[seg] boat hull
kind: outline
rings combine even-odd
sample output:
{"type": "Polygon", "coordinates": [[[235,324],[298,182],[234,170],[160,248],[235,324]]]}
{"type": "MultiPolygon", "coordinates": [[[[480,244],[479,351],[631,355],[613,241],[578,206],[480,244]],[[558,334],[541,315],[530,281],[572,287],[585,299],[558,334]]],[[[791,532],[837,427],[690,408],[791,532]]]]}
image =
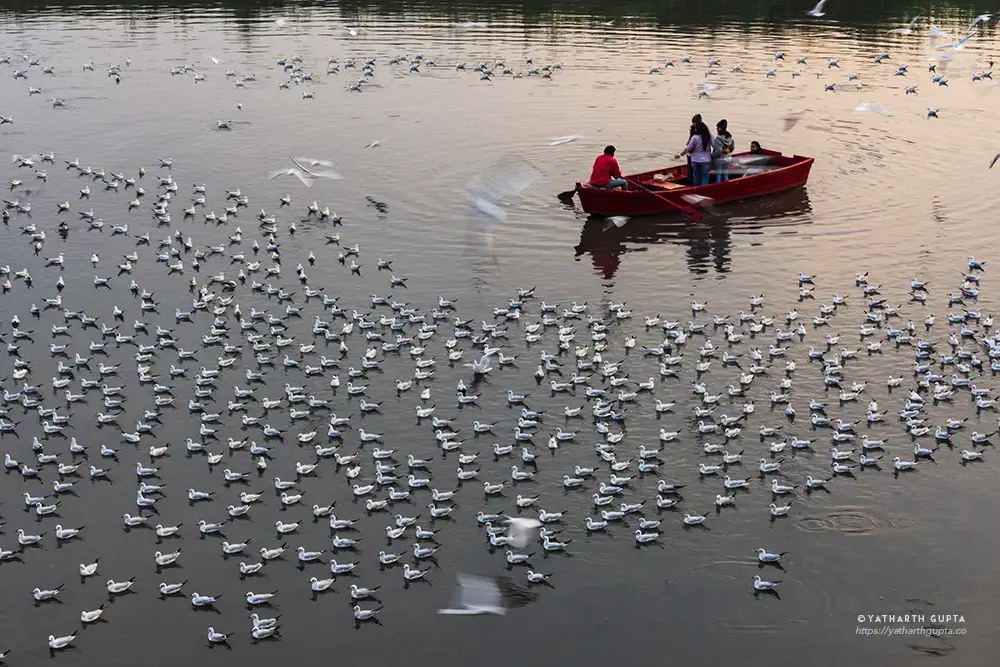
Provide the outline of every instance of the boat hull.
{"type": "Polygon", "coordinates": [[[807,182],[814,158],[802,156],[785,156],[775,150],[756,155],[747,153],[734,155],[730,172],[731,180],[695,187],[682,186],[676,183],[687,177],[687,165],[681,165],[653,171],[625,176],[630,188],[626,191],[597,188],[577,182],[575,191],[585,212],[601,216],[641,216],[679,212],[672,202],[682,207],[697,207],[699,201],[717,204],[770,195],[802,186],[807,182]]]}

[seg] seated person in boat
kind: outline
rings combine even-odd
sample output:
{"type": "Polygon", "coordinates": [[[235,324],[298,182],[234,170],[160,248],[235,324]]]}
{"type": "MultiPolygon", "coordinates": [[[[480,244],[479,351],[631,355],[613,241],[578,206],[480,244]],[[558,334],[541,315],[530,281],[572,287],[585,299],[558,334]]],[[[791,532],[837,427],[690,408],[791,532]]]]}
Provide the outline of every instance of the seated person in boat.
{"type": "Polygon", "coordinates": [[[768,154],[763,151],[761,144],[757,141],[751,141],[749,155],[743,155],[738,157],[740,168],[738,172],[745,176],[749,176],[761,173],[768,169],[770,158],[768,154]]]}
{"type": "Polygon", "coordinates": [[[604,150],[602,154],[597,157],[594,163],[592,173],[589,182],[590,186],[606,189],[613,189],[618,188],[625,191],[627,187],[627,182],[623,177],[618,163],[614,156],[616,151],[614,145],[609,145],[604,150]]]}

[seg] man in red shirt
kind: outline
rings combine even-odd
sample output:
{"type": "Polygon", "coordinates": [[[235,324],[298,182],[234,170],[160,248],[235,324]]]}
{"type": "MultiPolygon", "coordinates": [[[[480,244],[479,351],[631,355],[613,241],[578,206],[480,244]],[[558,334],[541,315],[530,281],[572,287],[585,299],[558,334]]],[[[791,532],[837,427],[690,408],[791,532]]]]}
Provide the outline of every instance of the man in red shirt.
{"type": "Polygon", "coordinates": [[[626,191],[627,183],[623,177],[618,163],[614,156],[616,151],[614,145],[610,145],[605,148],[603,153],[597,157],[594,163],[592,173],[589,182],[590,186],[608,189],[612,189],[619,188],[626,191]]]}

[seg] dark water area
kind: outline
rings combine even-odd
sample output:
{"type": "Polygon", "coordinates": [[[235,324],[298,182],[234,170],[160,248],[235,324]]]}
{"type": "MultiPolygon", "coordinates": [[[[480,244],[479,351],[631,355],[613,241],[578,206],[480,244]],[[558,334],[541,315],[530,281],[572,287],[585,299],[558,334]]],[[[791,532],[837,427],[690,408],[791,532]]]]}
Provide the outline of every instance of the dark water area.
{"type": "Polygon", "coordinates": [[[65,494],[57,519],[23,512],[23,493],[45,495],[60,477],[53,462],[40,467],[40,483],[11,470],[0,476],[0,550],[17,549],[19,528],[43,541],[0,567],[0,652],[11,666],[50,664],[45,637],[80,630],[80,612],[105,605],[104,616],[50,662],[71,665],[259,664],[344,659],[376,664],[645,663],[775,662],[913,664],[942,656],[963,665],[986,664],[998,639],[989,592],[998,537],[982,520],[997,510],[995,449],[985,445],[983,462],[961,464],[972,434],[997,431],[996,413],[977,409],[967,388],[938,403],[922,388],[929,434],[913,437],[897,416],[916,384],[913,345],[895,344],[885,332],[908,323],[940,354],[951,354],[949,314],[980,311],[958,348],[975,353],[984,369],[933,365],[946,384],[959,375],[997,394],[985,341],[993,336],[999,259],[990,242],[996,86],[983,76],[996,51],[995,21],[978,25],[963,48],[945,50],[985,8],[972,4],[830,2],[821,20],[792,2],[630,3],[491,3],[2,4],[0,79],[0,149],[5,156],[34,156],[32,167],[4,166],[9,185],[10,221],[0,229],[0,267],[12,286],[0,299],[2,344],[14,343],[12,317],[34,335],[16,350],[31,372],[15,380],[15,355],[0,352],[0,377],[16,432],[0,436],[0,450],[22,463],[34,463],[33,437],[62,463],[82,462],[74,495],[65,494]],[[698,226],[674,216],[635,218],[618,229],[554,197],[587,176],[596,153],[612,142],[626,174],[676,163],[693,113],[727,120],[740,148],[750,143],[817,158],[807,186],[775,197],[714,207],[698,226]],[[551,574],[551,587],[530,586],[536,600],[501,617],[438,616],[453,600],[457,572],[507,577],[528,589],[523,565],[507,569],[502,548],[492,552],[475,518],[478,511],[515,514],[519,493],[551,512],[564,510],[565,555],[529,546],[535,571],[551,574]],[[652,377],[655,387],[630,401],[615,453],[635,477],[615,502],[644,503],[643,517],[662,520],[657,544],[635,548],[636,517],[604,534],[585,531],[584,517],[600,518],[591,497],[610,476],[585,390],[552,394],[549,381],[565,382],[598,345],[630,381],[618,389],[596,374],[588,385],[632,391],[652,377]],[[286,383],[330,405],[293,420],[287,401],[267,411],[250,400],[245,413],[286,432],[273,440],[225,408],[259,364],[240,324],[254,310],[285,319],[288,304],[301,309],[282,332],[255,327],[274,362],[254,396],[278,400],[286,383]],[[406,484],[408,454],[429,460],[430,487],[455,492],[453,519],[430,522],[427,489],[383,512],[367,513],[350,488],[375,481],[374,447],[395,450],[399,489],[406,484]],[[831,480],[827,491],[805,491],[805,477],[831,478],[830,447],[860,449],[810,425],[809,399],[829,403],[827,414],[886,444],[881,465],[831,480]],[[457,306],[418,350],[385,351],[359,327],[329,342],[312,330],[317,317],[339,333],[355,311],[388,341],[420,332],[419,321],[390,331],[391,308],[371,303],[373,294],[404,302],[428,318],[443,297],[457,306]],[[441,548],[424,581],[405,586],[400,565],[380,568],[378,551],[410,554],[414,533],[387,544],[384,529],[398,512],[437,532],[441,548]],[[721,474],[752,480],[731,508],[714,509],[722,477],[699,475],[698,465],[722,462],[702,448],[725,439],[697,427],[756,404],[726,448],[744,459],[721,474]],[[164,493],[149,524],[181,525],[180,537],[158,543],[151,527],[123,531],[122,514],[137,514],[135,464],[158,466],[164,493]],[[508,326],[508,336],[487,341],[519,359],[477,379],[467,366],[483,349],[454,334],[453,318],[508,326]],[[546,414],[533,440],[538,459],[534,481],[512,483],[519,409],[506,403],[509,389],[546,414]],[[464,453],[478,452],[479,479],[457,484],[458,452],[442,452],[429,421],[414,419],[419,404],[455,420],[464,453]],[[328,457],[298,483],[302,504],[283,509],[272,478],[296,479],[296,463],[316,463],[315,444],[358,456],[358,480],[328,457]],[[246,517],[222,528],[229,542],[249,541],[246,557],[222,558],[219,536],[199,537],[198,521],[223,521],[242,492],[263,492],[246,517]],[[667,335],[653,317],[694,328],[674,378],[643,352],[667,335]],[[844,363],[842,386],[868,383],[856,401],[839,402],[808,348],[859,351],[844,363]],[[245,592],[279,592],[262,616],[280,615],[281,639],[252,643],[245,592]],[[798,486],[787,517],[769,520],[770,476],[758,476],[757,459],[785,460],[779,478],[798,486]],[[505,200],[503,222],[469,204],[474,183],[509,185],[514,173],[531,184],[505,200]],[[296,567],[298,546],[358,567],[313,600],[308,579],[331,576],[323,563],[296,567]],[[312,521],[311,506],[333,504],[337,517],[356,519],[357,550],[333,551],[327,520],[312,521]],[[300,154],[335,162],[343,180],[268,178],[300,154]],[[912,459],[914,441],[928,448],[947,419],[969,420],[915,471],[893,475],[892,458],[912,459]],[[198,373],[232,357],[203,401],[218,438],[201,435],[202,419],[188,408],[198,373]],[[854,276],[863,273],[897,314],[862,339],[866,302],[854,276]],[[26,411],[13,393],[38,384],[40,405],[71,417],[64,437],[45,435],[36,407],[26,411]],[[353,624],[350,584],[380,588],[381,624],[353,624]],[[81,389],[81,378],[123,388],[119,425],[98,425],[102,389],[81,389]],[[382,366],[356,379],[381,412],[362,414],[347,377],[369,348],[382,366]],[[524,324],[540,322],[543,299],[575,336],[560,352],[557,326],[529,343],[524,324]],[[216,611],[195,611],[184,595],[160,600],[158,584],[184,582],[183,593],[223,594],[216,611]],[[985,262],[978,299],[952,304],[971,255],[985,262]],[[156,425],[143,415],[155,407],[153,385],[138,380],[141,364],[176,396],[156,425]],[[727,393],[748,370],[753,347],[770,367],[740,397],[727,393]],[[686,485],[677,509],[655,510],[658,478],[686,485]],[[237,566],[284,542],[289,551],[243,581],[237,566]],[[157,326],[167,328],[189,361],[167,346],[138,362],[136,344],[154,345],[157,326]],[[246,438],[272,449],[267,471],[258,475],[255,457],[226,443],[246,438]],[[78,354],[93,358],[65,389],[54,390],[51,379],[78,354]],[[722,396],[712,417],[697,417],[693,381],[722,396]],[[167,174],[176,182],[166,223],[149,212],[167,174]],[[948,628],[948,636],[858,634],[888,626],[948,628]],[[218,316],[240,354],[202,343],[218,316]],[[193,308],[192,278],[215,296],[187,322],[174,315],[193,308]],[[638,451],[661,446],[659,474],[638,474],[638,451]],[[434,375],[401,392],[394,385],[432,357],[434,375]],[[769,400],[788,374],[795,419],[769,400]],[[786,553],[783,570],[757,567],[756,549],[786,553]],[[817,437],[812,449],[771,455],[770,444],[817,437]],[[135,592],[109,601],[104,583],[135,577],[135,592]],[[493,315],[531,286],[520,320],[493,315]],[[533,377],[542,353],[558,354],[563,372],[533,377]],[[260,212],[274,216],[278,259],[270,258],[260,212]],[[576,466],[597,468],[580,490],[562,488],[576,466]],[[352,419],[341,440],[327,438],[330,412],[352,419]],[[754,594],[753,575],[780,581],[779,596],[754,594]],[[725,315],[746,337],[729,345],[714,317],[725,315]],[[694,368],[707,338],[719,350],[707,373],[694,368]],[[153,293],[158,310],[144,313],[129,281],[153,293]],[[233,634],[229,648],[206,646],[207,627],[233,634]],[[776,318],[755,337],[739,312],[776,318]],[[83,539],[56,543],[55,525],[84,528],[83,539]],[[822,327],[811,322],[836,296],[848,298],[822,327]],[[157,571],[152,554],[178,550],[179,565],[157,571]],[[32,605],[32,590],[60,587],[59,601],[32,605]],[[290,303],[251,288],[254,281],[295,293],[290,303]],[[185,454],[189,437],[224,459],[210,467],[205,453],[185,454]],[[798,273],[815,276],[814,298],[799,298],[798,273]],[[136,446],[122,440],[139,422],[154,424],[136,446]],[[310,78],[293,79],[276,61],[293,58],[310,78]],[[95,329],[65,318],[62,308],[99,318],[95,329]],[[368,58],[375,60],[372,81],[351,92],[368,58]],[[926,303],[910,300],[912,280],[928,281],[926,303]],[[551,452],[546,442],[559,429],[579,432],[551,452]],[[105,188],[118,172],[145,190],[105,188]],[[456,387],[461,380],[479,404],[459,407],[456,387]],[[876,400],[886,422],[865,425],[870,400],[876,400]],[[102,336],[101,324],[135,336],[133,343],[102,336]],[[704,528],[685,528],[683,513],[707,514],[704,528]],[[89,481],[89,465],[108,469],[112,483],[89,481]],[[867,619],[887,614],[923,616],[905,624],[867,619]],[[205,184],[205,202],[188,217],[196,184],[205,184]],[[224,483],[226,469],[252,474],[249,483],[224,483]],[[217,494],[209,502],[188,503],[188,488],[217,494]],[[562,318],[573,302],[589,304],[580,320],[562,318]],[[508,484],[502,497],[483,497],[486,482],[508,484]],[[493,444],[515,444],[514,457],[492,457],[493,444]],[[306,288],[338,298],[339,316],[306,288]],[[474,64],[504,62],[483,82],[474,64]],[[99,378],[97,364],[123,364],[117,375],[99,378]],[[99,573],[82,581],[77,568],[97,560],[99,573]],[[69,437],[88,448],[88,458],[70,456],[69,437]],[[65,168],[77,158],[105,178],[65,168]],[[722,351],[742,355],[742,368],[722,364],[722,351]],[[296,531],[278,537],[276,522],[302,522],[296,531]],[[324,355],[340,365],[306,375],[324,355]],[[607,324],[606,338],[592,333],[589,315],[607,324]],[[170,455],[151,461],[148,449],[168,443],[170,455]],[[105,226],[92,229],[80,213],[92,210],[105,226]],[[474,434],[473,421],[496,423],[492,433],[474,434]],[[923,14],[910,35],[890,31],[923,14]],[[624,302],[632,317],[616,317],[608,304],[624,302]],[[802,322],[806,336],[775,340],[802,322]],[[382,443],[362,442],[360,430],[382,434],[382,443]],[[583,406],[582,418],[563,418],[563,409],[583,406]],[[51,355],[50,344],[66,344],[67,358],[51,355]],[[313,202],[343,224],[310,213],[313,202]],[[529,71],[555,62],[548,79],[529,71]],[[35,254],[30,232],[46,237],[35,254]],[[130,274],[117,268],[136,252],[130,274]],[[769,360],[771,343],[789,350],[769,360]],[[226,194],[239,188],[246,207],[226,194]],[[656,400],[677,404],[658,414],[656,400]]]}

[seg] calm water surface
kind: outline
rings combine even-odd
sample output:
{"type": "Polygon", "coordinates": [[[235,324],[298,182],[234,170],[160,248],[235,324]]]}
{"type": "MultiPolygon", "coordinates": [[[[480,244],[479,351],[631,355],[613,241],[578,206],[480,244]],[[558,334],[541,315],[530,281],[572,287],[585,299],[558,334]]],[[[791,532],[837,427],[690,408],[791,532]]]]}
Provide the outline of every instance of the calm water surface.
{"type": "MultiPolygon", "coordinates": [[[[660,342],[660,330],[642,328],[642,314],[688,322],[692,298],[734,318],[751,294],[765,294],[765,315],[799,308],[806,322],[833,293],[851,296],[828,329],[813,330],[788,353],[799,363],[792,400],[800,416],[783,434],[809,437],[808,398],[823,396],[821,376],[804,352],[834,332],[855,349],[863,302],[852,277],[867,271],[891,305],[905,304],[912,277],[930,280],[928,306],[904,305],[902,321],[938,315],[930,338],[945,349],[947,301],[970,254],[998,264],[984,232],[994,202],[987,182],[996,87],[970,78],[985,69],[997,43],[986,27],[944,68],[949,87],[930,83],[926,23],[910,38],[885,33],[904,18],[858,29],[838,22],[747,21],[681,29],[630,19],[567,14],[538,24],[514,15],[479,17],[292,7],[250,18],[219,9],[8,14],[0,31],[0,50],[13,64],[0,66],[0,113],[16,121],[0,128],[0,150],[7,154],[57,153],[44,184],[27,169],[7,169],[30,188],[32,219],[49,237],[39,257],[31,257],[20,214],[3,233],[0,263],[29,268],[36,284],[29,292],[19,280],[0,306],[5,323],[16,312],[37,337],[21,347],[48,406],[66,410],[61,395],[51,395],[47,331],[63,317],[51,309],[29,323],[28,308],[55,294],[56,273],[42,258],[66,253],[64,304],[110,322],[113,305],[123,305],[126,331],[135,319],[174,328],[173,309],[190,309],[186,280],[239,270],[226,256],[206,259],[200,273],[170,276],[143,246],[132,277],[159,299],[161,313],[143,317],[122,275],[109,290],[94,290],[92,274],[109,275],[135,240],[110,234],[111,224],[159,239],[178,229],[204,250],[242,227],[248,259],[259,208],[279,215],[283,276],[270,282],[300,291],[292,271],[313,250],[308,283],[340,297],[342,308],[369,311],[371,293],[388,294],[388,272],[375,270],[378,256],[411,281],[392,295],[427,312],[441,295],[457,299],[461,318],[486,319],[522,285],[552,303],[626,301],[636,317],[610,327],[608,359],[620,359],[627,335],[639,338],[625,365],[634,381],[659,373],[640,350],[660,342]],[[807,188],[765,201],[725,206],[696,227],[673,218],[639,220],[609,231],[553,197],[584,178],[603,144],[614,143],[627,173],[663,166],[684,146],[688,118],[699,111],[712,123],[726,117],[739,147],[751,142],[817,158],[807,188]],[[128,214],[129,193],[114,193],[62,166],[78,155],[83,164],[131,175],[145,165],[147,200],[155,193],[158,158],[171,156],[178,184],[172,224],[155,228],[143,208],[128,214]],[[507,222],[494,225],[466,203],[467,183],[514,162],[531,164],[539,177],[508,209],[507,222]],[[208,210],[223,211],[226,189],[242,188],[251,203],[224,227],[181,218],[193,183],[208,183],[208,210]],[[265,176],[300,154],[335,160],[346,178],[313,187],[265,176]],[[361,276],[350,276],[323,235],[335,231],[305,213],[313,199],[343,216],[342,245],[360,244],[361,276]],[[501,77],[481,83],[471,64],[501,60],[521,72],[528,56],[537,64],[562,63],[550,79],[501,77]],[[325,75],[327,58],[377,58],[375,84],[358,94],[345,90],[360,69],[325,75]],[[314,80],[280,91],[277,58],[299,56],[314,80]],[[28,82],[11,77],[24,52],[55,69],[51,77],[30,66],[28,82]],[[797,272],[816,274],[816,301],[796,303],[797,272]],[[417,53],[438,63],[415,74],[387,59],[417,53]],[[75,212],[91,208],[108,224],[103,232],[86,231],[75,212]],[[709,56],[719,59],[709,99],[697,99],[709,56]],[[56,235],[56,203],[72,203],[68,238],[56,235]],[[889,116],[852,110],[864,102],[884,105],[889,116]],[[206,78],[168,74],[188,62],[206,78]],[[571,133],[586,138],[553,148],[548,140],[571,133]],[[257,77],[239,89],[225,69],[257,77]],[[785,132],[783,116],[803,111],[800,122],[785,132]],[[120,86],[103,70],[122,64],[120,86]],[[214,129],[220,119],[236,120],[232,132],[214,129]],[[648,74],[668,57],[678,66],[648,74]],[[900,62],[910,66],[907,77],[892,76],[900,62]],[[90,203],[76,195],[90,181],[90,203]]],[[[136,594],[118,599],[59,661],[72,664],[306,662],[335,657],[382,665],[415,660],[445,664],[562,661],[589,665],[669,659],[683,663],[801,661],[837,666],[851,659],[897,663],[949,655],[962,664],[981,664],[997,640],[988,597],[998,539],[980,520],[996,511],[994,462],[959,466],[967,432],[955,436],[955,447],[909,476],[874,470],[832,483],[830,493],[798,494],[789,519],[767,522],[769,496],[758,482],[703,530],[683,531],[678,513],[664,512],[662,548],[633,549],[630,527],[588,537],[582,529],[593,489],[564,495],[558,481],[576,465],[596,465],[590,419],[566,427],[559,418],[541,428],[539,479],[486,504],[474,483],[460,492],[455,522],[438,522],[443,547],[429,582],[404,589],[399,571],[377,569],[377,550],[405,551],[406,539],[386,548],[381,537],[390,515],[366,516],[331,461],[300,484],[309,505],[336,502],[338,516],[359,517],[363,549],[336,558],[360,562],[355,583],[381,587],[383,626],[353,627],[347,577],[313,603],[307,578],[326,576],[321,564],[297,571],[293,556],[267,566],[265,580],[240,582],[235,559],[222,560],[217,538],[197,539],[197,520],[221,521],[239,489],[222,487],[220,468],[253,469],[246,452],[210,471],[202,456],[184,457],[182,442],[198,434],[198,418],[184,409],[194,380],[177,379],[177,402],[153,442],[171,442],[173,454],[159,463],[168,494],[157,504],[163,524],[184,522],[184,538],[157,548],[151,531],[122,532],[119,516],[134,509],[133,466],[148,455],[120,442],[119,428],[96,428],[99,394],[74,407],[72,435],[93,450],[122,446],[112,485],[81,482],[78,497],[64,497],[63,526],[87,525],[85,540],[55,548],[54,523],[21,513],[21,493],[51,486],[54,471],[43,469],[44,487],[9,474],[0,479],[6,524],[0,547],[16,546],[16,529],[46,530],[45,546],[0,567],[0,651],[10,648],[9,665],[41,664],[47,636],[79,628],[78,614],[107,600],[101,582],[136,577],[136,594]],[[555,574],[536,602],[502,618],[440,618],[433,613],[451,599],[455,571],[504,574],[502,555],[489,553],[471,517],[481,508],[509,511],[518,492],[538,494],[547,510],[567,509],[571,556],[535,557],[536,569],[555,574]],[[946,638],[855,636],[858,614],[964,614],[966,635],[946,638]],[[278,589],[284,640],[250,647],[243,593],[278,589]],[[780,599],[751,594],[757,547],[788,552],[786,572],[762,571],[764,578],[783,579],[780,599]],[[193,612],[185,599],[157,600],[158,581],[185,581],[185,592],[223,593],[219,614],[193,612]],[[550,461],[544,442],[557,425],[582,431],[550,461]],[[151,553],[180,546],[183,566],[156,575],[151,553]],[[232,651],[205,648],[206,626],[235,633],[232,651]],[[32,608],[29,590],[62,585],[61,603],[32,608]],[[219,491],[216,501],[189,507],[183,488],[219,491]],[[81,583],[76,566],[99,557],[100,575],[81,583]]],[[[446,363],[442,347],[447,328],[428,343],[438,361],[431,402],[462,426],[468,450],[482,449],[481,480],[509,480],[509,462],[486,456],[492,441],[507,442],[518,415],[504,404],[506,388],[532,392],[531,407],[558,412],[585,399],[552,397],[531,378],[539,350],[556,351],[555,332],[527,350],[519,331],[509,343],[520,363],[481,382],[481,408],[456,410],[452,390],[470,371],[446,363]],[[497,436],[472,436],[471,420],[498,421],[497,436]]],[[[663,471],[687,487],[682,508],[705,513],[723,485],[696,477],[702,442],[691,410],[697,335],[688,344],[681,380],[658,380],[655,396],[678,406],[657,420],[649,395],[630,409],[622,451],[655,446],[660,428],[684,433],[664,451],[663,471]]],[[[386,446],[434,460],[434,485],[450,490],[457,457],[442,459],[427,423],[414,428],[415,390],[398,398],[392,380],[413,373],[405,351],[364,380],[384,414],[361,418],[343,388],[329,397],[336,412],[385,437],[386,446]]],[[[313,459],[290,438],[275,448],[270,471],[245,490],[266,490],[266,502],[225,530],[229,540],[274,547],[274,521],[305,519],[288,546],[329,547],[327,526],[309,523],[307,509],[281,512],[269,478],[294,476],[294,462],[313,459]]],[[[863,382],[891,418],[870,432],[893,443],[885,457],[909,457],[909,437],[894,416],[907,392],[886,395],[885,377],[911,372],[913,351],[885,345],[885,353],[850,362],[845,378],[863,382]]],[[[743,477],[766,448],[756,429],[788,422],[767,404],[780,363],[748,393],[758,404],[733,449],[746,449],[743,477]]],[[[127,431],[151,404],[150,390],[136,382],[132,348],[110,345],[107,363],[125,360],[119,383],[130,397],[119,422],[127,431]]],[[[825,432],[813,452],[789,457],[784,470],[792,481],[829,474],[825,432]]],[[[995,430],[995,417],[975,414],[962,398],[928,409],[928,424],[970,415],[966,432],[995,430]]],[[[275,399],[286,381],[327,397],[329,379],[278,369],[259,394],[275,399]]],[[[17,410],[20,437],[4,436],[2,450],[29,462],[37,418],[17,410]]],[[[220,412],[252,360],[248,347],[234,368],[224,372],[212,411],[220,412]]],[[[197,350],[211,315],[177,326],[178,346],[197,350]]],[[[267,420],[291,433],[327,428],[323,413],[297,425],[278,409],[267,420]]],[[[246,318],[251,308],[281,310],[274,301],[241,286],[235,294],[246,318]]],[[[309,340],[315,300],[289,326],[297,342],[309,340]]],[[[737,380],[736,369],[714,369],[702,378],[715,393],[737,380]]],[[[932,19],[956,40],[968,23],[965,13],[932,19]]],[[[653,504],[655,477],[645,476],[625,496],[653,504]]],[[[101,333],[75,325],[70,350],[82,352],[101,333]]],[[[243,438],[238,416],[223,415],[218,452],[228,437],[243,438]]],[[[978,309],[994,312],[994,283],[986,270],[978,309]]],[[[865,400],[830,412],[846,420],[864,419],[865,400]]],[[[367,344],[354,331],[340,377],[367,344]]],[[[188,375],[212,361],[221,351],[201,350],[188,375]]],[[[154,365],[164,379],[174,357],[166,350],[154,365]]],[[[427,513],[422,492],[403,514],[427,513]]],[[[45,452],[66,452],[67,443],[53,437],[45,452]]],[[[353,453],[359,440],[352,430],[341,449],[353,453]]],[[[739,347],[767,347],[770,332],[739,347]]],[[[537,303],[527,302],[527,320],[537,320],[537,303]]],[[[363,477],[373,477],[366,445],[363,477]]],[[[588,343],[582,322],[574,345],[588,343]]]]}

